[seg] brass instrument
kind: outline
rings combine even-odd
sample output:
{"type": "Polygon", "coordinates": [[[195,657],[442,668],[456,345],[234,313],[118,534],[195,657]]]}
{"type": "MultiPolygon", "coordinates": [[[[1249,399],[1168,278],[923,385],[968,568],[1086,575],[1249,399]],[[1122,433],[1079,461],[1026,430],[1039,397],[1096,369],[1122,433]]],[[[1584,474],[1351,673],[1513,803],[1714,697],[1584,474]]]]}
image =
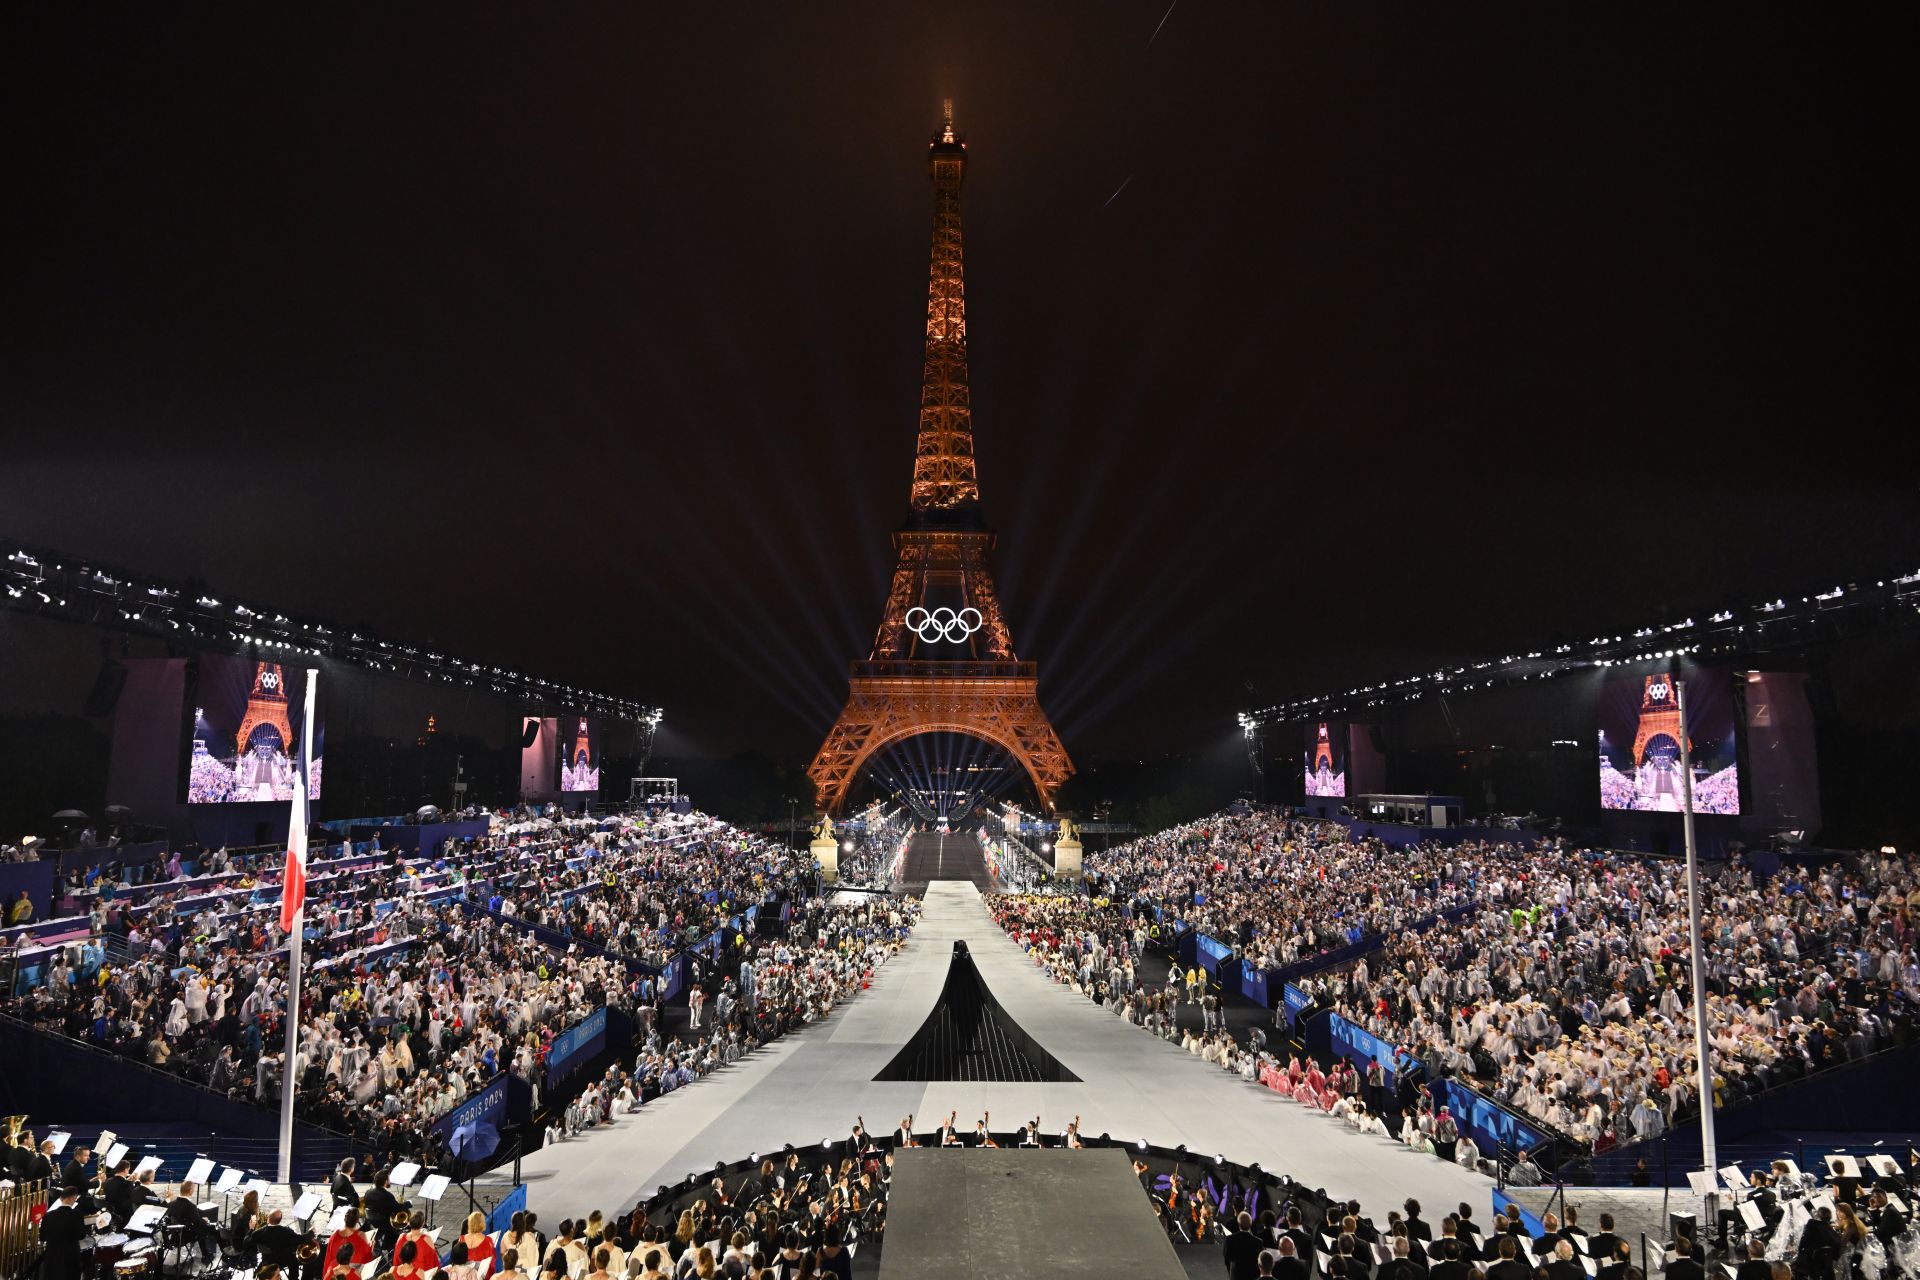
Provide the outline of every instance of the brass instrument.
{"type": "Polygon", "coordinates": [[[308,1263],[313,1261],[321,1255],[321,1246],[316,1238],[310,1236],[296,1249],[296,1257],[303,1263],[308,1263]]]}
{"type": "Polygon", "coordinates": [[[20,1136],[25,1127],[28,1117],[24,1114],[6,1116],[4,1120],[6,1127],[6,1145],[10,1147],[19,1145],[20,1136]]]}
{"type": "Polygon", "coordinates": [[[393,1231],[404,1233],[412,1228],[412,1216],[409,1210],[399,1208],[392,1216],[389,1225],[393,1231]]]}

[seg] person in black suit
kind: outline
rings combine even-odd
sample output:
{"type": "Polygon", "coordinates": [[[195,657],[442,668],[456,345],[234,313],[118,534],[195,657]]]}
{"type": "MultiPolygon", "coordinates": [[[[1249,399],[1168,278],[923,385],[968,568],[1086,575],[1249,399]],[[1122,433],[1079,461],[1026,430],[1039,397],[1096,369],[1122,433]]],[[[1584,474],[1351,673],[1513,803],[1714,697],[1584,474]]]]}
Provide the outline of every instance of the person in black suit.
{"type": "Polygon", "coordinates": [[[217,1230],[206,1219],[194,1200],[196,1188],[192,1182],[182,1182],[176,1195],[166,1203],[164,1218],[166,1225],[183,1232],[187,1240],[198,1245],[201,1256],[210,1258],[217,1249],[217,1230]]]}
{"type": "Polygon", "coordinates": [[[1873,1234],[1889,1249],[1895,1240],[1906,1231],[1909,1218],[1890,1205],[1886,1190],[1875,1188],[1869,1200],[1868,1216],[1873,1234]]]}
{"type": "Polygon", "coordinates": [[[1414,1261],[1410,1256],[1412,1243],[1406,1235],[1398,1235],[1393,1238],[1393,1259],[1381,1266],[1376,1280],[1421,1280],[1428,1275],[1428,1268],[1414,1261]]]}
{"type": "Polygon", "coordinates": [[[123,1227],[139,1204],[144,1202],[140,1186],[129,1176],[129,1167],[123,1163],[108,1177],[102,1190],[102,1197],[111,1215],[116,1228],[123,1227]]]}
{"type": "Polygon", "coordinates": [[[297,1252],[304,1239],[298,1232],[284,1225],[282,1212],[277,1209],[271,1212],[267,1223],[254,1231],[249,1238],[249,1244],[263,1264],[276,1265],[290,1274],[298,1263],[297,1252]]]}
{"type": "Polygon", "coordinates": [[[1472,1268],[1461,1258],[1462,1251],[1457,1238],[1445,1237],[1433,1244],[1430,1253],[1429,1280],[1468,1280],[1472,1268]]]}
{"type": "Polygon", "coordinates": [[[23,1152],[20,1162],[20,1175],[17,1180],[24,1183],[43,1182],[52,1183],[55,1170],[51,1141],[43,1141],[37,1150],[23,1144],[18,1150],[23,1152]]]}
{"type": "Polygon", "coordinates": [[[1673,1242],[1673,1260],[1667,1263],[1665,1270],[1666,1280],[1705,1280],[1705,1268],[1697,1257],[1694,1241],[1681,1234],[1673,1242]]]}
{"type": "Polygon", "coordinates": [[[1766,1242],[1762,1239],[1756,1238],[1748,1242],[1748,1257],[1741,1262],[1736,1272],[1735,1280],[1771,1280],[1771,1263],[1765,1258],[1766,1242]]]}
{"type": "Polygon", "coordinates": [[[1499,1259],[1486,1269],[1488,1280],[1531,1280],[1531,1268],[1518,1259],[1518,1242],[1509,1235],[1501,1235],[1497,1237],[1499,1259]]]}
{"type": "Polygon", "coordinates": [[[1625,1280],[1626,1272],[1638,1270],[1631,1265],[1631,1244],[1614,1236],[1612,1252],[1604,1255],[1596,1250],[1592,1255],[1596,1265],[1595,1280],[1625,1280]]]}
{"type": "MultiPolygon", "coordinates": [[[[1286,1211],[1286,1225],[1281,1234],[1281,1243],[1291,1242],[1293,1246],[1292,1256],[1304,1266],[1313,1255],[1313,1241],[1304,1228],[1301,1213],[1297,1206],[1289,1205],[1286,1211]]],[[[1282,1251],[1283,1260],[1287,1253],[1283,1246],[1282,1251]]]]}
{"type": "Polygon", "coordinates": [[[1832,1225],[1832,1212],[1823,1206],[1814,1212],[1803,1233],[1793,1269],[1796,1274],[1814,1277],[1826,1277],[1833,1274],[1834,1265],[1844,1251],[1844,1245],[1838,1233],[1832,1225]]]}
{"type": "Polygon", "coordinates": [[[1250,1214],[1243,1211],[1237,1217],[1234,1229],[1223,1244],[1223,1258],[1230,1280],[1257,1280],[1258,1260],[1261,1249],[1260,1239],[1253,1230],[1253,1222],[1250,1214]]]}
{"type": "Polygon", "coordinates": [[[81,1240],[90,1230],[78,1203],[80,1194],[79,1187],[67,1186],[60,1189],[56,1203],[44,1213],[40,1227],[40,1238],[45,1252],[41,1263],[40,1280],[81,1280],[81,1240]]]}
{"type": "Polygon", "coordinates": [[[1462,1202],[1458,1207],[1455,1215],[1457,1236],[1470,1247],[1478,1245],[1481,1233],[1478,1225],[1471,1221],[1472,1205],[1462,1202]]]}
{"type": "Polygon", "coordinates": [[[377,1170],[373,1177],[373,1184],[362,1198],[362,1220],[375,1235],[377,1252],[389,1253],[398,1237],[391,1224],[401,1208],[401,1203],[390,1191],[387,1170],[377,1170]]]}
{"type": "Polygon", "coordinates": [[[1294,1241],[1291,1236],[1283,1236],[1278,1245],[1278,1257],[1271,1271],[1276,1280],[1309,1280],[1311,1270],[1299,1254],[1294,1241]]]}
{"type": "Polygon", "coordinates": [[[353,1175],[356,1166],[353,1158],[349,1157],[341,1162],[334,1175],[331,1184],[331,1204],[336,1208],[343,1206],[360,1207],[360,1196],[353,1184],[353,1175]]]}
{"type": "Polygon", "coordinates": [[[1553,1247],[1552,1258],[1544,1267],[1548,1280],[1586,1280],[1585,1270],[1576,1259],[1573,1245],[1565,1239],[1557,1240],[1553,1247]]]}
{"type": "Polygon", "coordinates": [[[1406,1216],[1406,1225],[1409,1238],[1417,1242],[1429,1242],[1433,1238],[1430,1224],[1420,1217],[1421,1207],[1416,1199],[1408,1198],[1403,1205],[1406,1216]]]}
{"type": "Polygon", "coordinates": [[[89,1148],[82,1147],[77,1149],[61,1169],[61,1185],[87,1185],[91,1180],[88,1170],[92,1154],[89,1148]]]}
{"type": "Polygon", "coordinates": [[[1588,1239],[1588,1252],[1598,1266],[1604,1267],[1613,1261],[1619,1253],[1620,1238],[1615,1232],[1615,1221],[1611,1213],[1602,1213],[1599,1218],[1600,1232],[1588,1239]]]}

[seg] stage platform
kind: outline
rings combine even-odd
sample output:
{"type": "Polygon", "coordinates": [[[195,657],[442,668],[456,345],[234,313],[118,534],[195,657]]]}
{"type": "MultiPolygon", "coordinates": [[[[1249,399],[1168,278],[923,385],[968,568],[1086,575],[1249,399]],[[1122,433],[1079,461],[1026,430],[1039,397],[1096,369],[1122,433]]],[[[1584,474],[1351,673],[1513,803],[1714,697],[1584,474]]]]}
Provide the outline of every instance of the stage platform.
{"type": "Polygon", "coordinates": [[[1048,979],[993,922],[972,882],[934,881],[927,892],[922,919],[905,949],[878,972],[873,988],[840,1006],[831,1019],[776,1042],[744,1061],[646,1105],[638,1113],[525,1157],[530,1206],[555,1221],[598,1209],[611,1214],[717,1163],[846,1136],[858,1115],[877,1133],[889,1132],[910,1112],[921,1130],[933,1129],[952,1111],[967,1130],[986,1111],[994,1128],[1010,1130],[1038,1115],[1050,1139],[1079,1115],[1083,1134],[1149,1142],[1262,1166],[1338,1196],[1359,1198],[1379,1216],[1411,1195],[1431,1207],[1487,1203],[1490,1181],[1382,1138],[1360,1137],[1336,1120],[1227,1073],[1135,1027],[1048,979]],[[878,1081],[874,1079],[924,1023],[946,982],[955,940],[965,940],[982,980],[1004,1011],[1080,1081],[1024,1083],[878,1081]]]}
{"type": "Polygon", "coordinates": [[[936,880],[966,880],[982,892],[991,891],[992,883],[977,841],[971,836],[936,833],[919,833],[912,838],[903,861],[899,887],[901,892],[919,895],[925,894],[929,885],[936,880]]]}
{"type": "Polygon", "coordinates": [[[1186,1274],[1124,1152],[1117,1150],[1011,1150],[915,1149],[896,1155],[879,1270],[880,1280],[975,1280],[979,1277],[1044,1275],[1052,1279],[1129,1277],[1135,1280],[1183,1280],[1186,1274]]]}

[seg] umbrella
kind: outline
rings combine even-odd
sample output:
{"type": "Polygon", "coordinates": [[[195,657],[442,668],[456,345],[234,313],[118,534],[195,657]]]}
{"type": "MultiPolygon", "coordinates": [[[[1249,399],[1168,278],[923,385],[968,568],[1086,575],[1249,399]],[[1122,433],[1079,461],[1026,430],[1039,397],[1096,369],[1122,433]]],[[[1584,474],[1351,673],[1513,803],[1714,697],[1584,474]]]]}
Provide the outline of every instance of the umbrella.
{"type": "Polygon", "coordinates": [[[456,1126],[449,1138],[449,1148],[456,1156],[469,1161],[479,1161],[493,1154],[499,1145],[500,1135],[496,1126],[489,1120],[483,1118],[473,1123],[456,1126]]]}
{"type": "Polygon", "coordinates": [[[82,811],[75,809],[64,809],[51,815],[54,820],[89,821],[89,815],[82,811]]]}

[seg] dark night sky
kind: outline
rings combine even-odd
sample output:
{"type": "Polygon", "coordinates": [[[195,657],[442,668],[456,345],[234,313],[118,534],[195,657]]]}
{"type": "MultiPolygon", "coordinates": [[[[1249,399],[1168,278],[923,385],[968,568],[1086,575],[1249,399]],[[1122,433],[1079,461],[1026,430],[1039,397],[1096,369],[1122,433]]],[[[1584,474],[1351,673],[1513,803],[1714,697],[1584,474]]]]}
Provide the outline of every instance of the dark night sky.
{"type": "Polygon", "coordinates": [[[435,20],[175,6],[50,7],[8,15],[9,263],[0,354],[0,531],[665,704],[680,748],[809,753],[844,695],[844,663],[869,648],[910,476],[930,206],[923,147],[948,94],[971,145],[966,214],[974,400],[982,485],[1008,618],[1071,750],[1115,751],[1218,739],[1239,707],[1348,681],[1910,561],[1919,548],[1911,462],[1913,315],[1909,31],[1854,8],[1661,7],[1632,16],[1561,7],[1178,4],[1151,43],[1165,3],[434,6],[435,20]]]}

